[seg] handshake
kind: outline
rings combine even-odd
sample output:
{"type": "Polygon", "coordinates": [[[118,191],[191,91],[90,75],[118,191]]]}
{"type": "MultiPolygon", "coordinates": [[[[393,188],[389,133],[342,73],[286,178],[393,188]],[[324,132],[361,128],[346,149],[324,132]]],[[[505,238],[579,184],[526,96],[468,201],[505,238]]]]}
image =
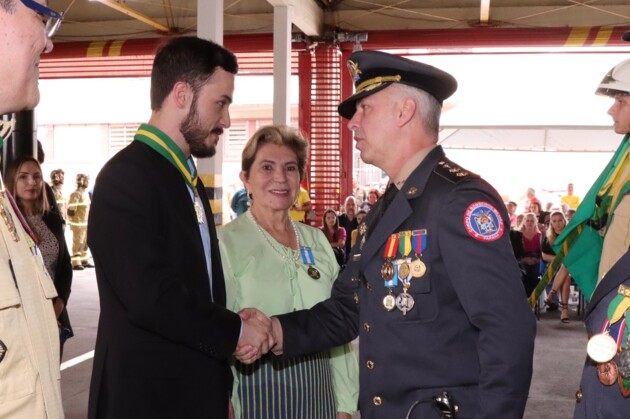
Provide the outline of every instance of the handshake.
{"type": "Polygon", "coordinates": [[[274,317],[270,318],[255,308],[245,308],[238,313],[242,321],[242,332],[237,344],[234,354],[236,359],[245,364],[250,364],[254,362],[262,356],[270,351],[277,355],[282,355],[282,330],[281,325],[278,319],[274,317]]]}

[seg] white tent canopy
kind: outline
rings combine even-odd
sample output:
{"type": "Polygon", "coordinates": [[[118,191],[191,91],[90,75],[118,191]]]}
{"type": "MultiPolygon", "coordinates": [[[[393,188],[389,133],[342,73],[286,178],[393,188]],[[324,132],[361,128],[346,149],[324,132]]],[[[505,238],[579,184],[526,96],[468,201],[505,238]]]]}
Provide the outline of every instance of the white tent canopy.
{"type": "Polygon", "coordinates": [[[554,127],[489,127],[445,127],[441,130],[439,142],[446,149],[525,151],[574,152],[612,152],[617,148],[622,137],[614,132],[610,126],[602,127],[568,127],[564,126],[554,127]]]}

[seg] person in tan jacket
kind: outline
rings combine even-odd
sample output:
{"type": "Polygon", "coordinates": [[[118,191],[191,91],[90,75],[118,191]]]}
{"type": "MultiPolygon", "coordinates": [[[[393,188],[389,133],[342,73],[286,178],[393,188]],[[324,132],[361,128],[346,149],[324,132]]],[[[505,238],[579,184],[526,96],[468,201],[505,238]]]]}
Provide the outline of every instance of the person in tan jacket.
{"type": "MultiPolygon", "coordinates": [[[[0,175],[0,378],[0,418],[42,418],[55,419],[64,418],[60,388],[59,333],[52,302],[57,295],[53,282],[45,271],[40,251],[36,245],[36,241],[23,226],[23,218],[15,208],[14,202],[5,188],[0,175]]],[[[38,78],[39,55],[48,52],[53,48],[51,38],[60,25],[63,16],[45,6],[45,0],[0,0],[0,54],[6,59],[0,60],[0,115],[34,108],[39,101],[38,78]]],[[[6,138],[8,131],[2,130],[6,138]]],[[[0,137],[0,148],[4,143],[0,137]]]]}

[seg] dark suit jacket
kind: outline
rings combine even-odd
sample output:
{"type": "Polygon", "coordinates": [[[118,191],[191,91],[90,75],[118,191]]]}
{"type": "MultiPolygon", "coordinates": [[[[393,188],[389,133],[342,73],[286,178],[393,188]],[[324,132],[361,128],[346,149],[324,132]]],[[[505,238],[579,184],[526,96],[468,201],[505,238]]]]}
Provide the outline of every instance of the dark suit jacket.
{"type": "Polygon", "coordinates": [[[198,181],[198,191],[203,202],[211,237],[212,278],[214,302],[211,301],[210,286],[199,227],[190,195],[181,173],[158,153],[142,143],[135,141],[110,160],[97,177],[89,218],[88,243],[94,257],[101,306],[89,402],[89,418],[222,418],[227,416],[232,377],[227,361],[237,345],[241,324],[239,316],[225,308],[225,289],[213,218],[202,182],[198,181]]]}
{"type": "MultiPolygon", "coordinates": [[[[576,405],[574,419],[597,418],[625,418],[630,410],[630,398],[623,397],[617,382],[610,386],[602,385],[597,376],[597,364],[587,356],[585,362],[580,386],[582,398],[576,405]]],[[[619,285],[630,286],[630,252],[627,252],[608,272],[595,289],[586,309],[584,322],[589,335],[601,333],[603,326],[607,319],[607,310],[612,299],[616,296],[619,285]]]]}
{"type": "MultiPolygon", "coordinates": [[[[331,298],[317,305],[313,309],[279,316],[284,332],[284,351],[286,357],[340,344],[360,333],[360,409],[362,418],[405,418],[415,401],[423,402],[448,390],[459,407],[459,418],[522,418],[531,379],[535,328],[535,320],[524,296],[519,269],[509,242],[509,217],[496,191],[477,176],[470,174],[445,158],[441,147],[436,147],[418,166],[394,198],[378,224],[369,232],[365,245],[361,249],[362,234],[353,249],[345,269],[335,283],[331,298]],[[421,277],[412,279],[409,291],[416,305],[404,316],[401,310],[386,311],[382,302],[388,291],[381,273],[387,239],[394,232],[426,229],[427,244],[422,257],[428,271],[421,277]],[[480,201],[494,206],[504,221],[502,234],[493,241],[476,240],[465,229],[465,213],[471,205],[480,201]]],[[[410,418],[438,418],[430,403],[422,403],[411,413],[410,418]]],[[[380,199],[365,219],[368,226],[380,212],[380,199]]],[[[392,291],[395,296],[402,293],[401,281],[392,291]]]]}

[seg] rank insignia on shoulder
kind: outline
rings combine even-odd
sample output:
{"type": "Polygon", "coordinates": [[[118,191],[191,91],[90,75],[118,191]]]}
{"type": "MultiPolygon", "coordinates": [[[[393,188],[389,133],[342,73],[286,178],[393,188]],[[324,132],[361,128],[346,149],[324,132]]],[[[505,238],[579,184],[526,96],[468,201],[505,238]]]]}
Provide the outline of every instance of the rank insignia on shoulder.
{"type": "Polygon", "coordinates": [[[446,158],[442,158],[444,159],[440,160],[434,170],[435,173],[448,180],[454,183],[457,183],[465,179],[470,178],[478,178],[479,176],[465,169],[446,158]]]}
{"type": "Polygon", "coordinates": [[[482,201],[477,201],[468,206],[464,215],[464,226],[469,235],[475,239],[484,242],[490,242],[498,240],[504,234],[504,224],[498,210],[490,203],[482,201]]]}
{"type": "Polygon", "coordinates": [[[6,355],[7,349],[6,345],[0,339],[0,361],[1,363],[5,356],[6,355]]]}

